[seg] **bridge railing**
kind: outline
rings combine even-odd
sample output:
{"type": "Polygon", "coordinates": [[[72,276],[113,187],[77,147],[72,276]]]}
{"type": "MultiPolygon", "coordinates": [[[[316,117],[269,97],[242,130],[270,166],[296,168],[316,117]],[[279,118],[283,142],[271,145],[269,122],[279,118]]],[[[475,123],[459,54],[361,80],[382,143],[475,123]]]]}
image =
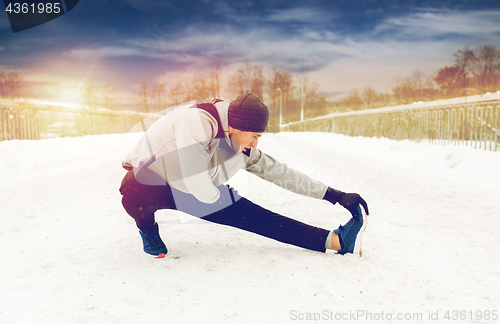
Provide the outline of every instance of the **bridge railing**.
{"type": "Polygon", "coordinates": [[[383,137],[399,140],[407,139],[445,145],[452,144],[468,145],[478,148],[496,151],[500,151],[500,92],[496,93],[427,102],[423,102],[406,105],[340,113],[335,113],[303,121],[286,124],[280,127],[280,131],[308,131],[331,132],[352,136],[383,137]]]}
{"type": "Polygon", "coordinates": [[[0,100],[0,141],[4,140],[21,139],[39,139],[59,137],[117,133],[126,133],[138,122],[148,116],[142,113],[128,112],[124,112],[100,109],[75,108],[60,106],[31,103],[20,101],[16,101],[0,100]]]}

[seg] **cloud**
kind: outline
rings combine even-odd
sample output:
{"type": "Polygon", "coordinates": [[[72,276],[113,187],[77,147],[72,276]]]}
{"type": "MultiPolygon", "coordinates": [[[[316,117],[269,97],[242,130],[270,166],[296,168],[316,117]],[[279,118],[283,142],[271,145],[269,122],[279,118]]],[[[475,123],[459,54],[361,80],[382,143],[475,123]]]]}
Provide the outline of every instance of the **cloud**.
{"type": "Polygon", "coordinates": [[[263,20],[272,22],[287,23],[292,23],[297,22],[310,24],[314,24],[314,25],[333,21],[335,16],[332,13],[324,11],[319,8],[301,7],[296,7],[294,8],[282,9],[274,10],[268,15],[263,17],[263,20]]]}
{"type": "MultiPolygon", "coordinates": [[[[480,11],[464,12],[444,10],[423,10],[404,16],[386,18],[371,30],[352,33],[348,35],[336,33],[334,27],[320,28],[313,24],[328,21],[328,15],[313,8],[294,8],[274,11],[257,19],[250,14],[244,18],[255,22],[242,30],[230,25],[187,24],[185,29],[172,34],[168,33],[153,37],[121,39],[110,45],[100,47],[73,49],[66,54],[78,57],[115,57],[134,56],[186,62],[190,61],[194,64],[217,58],[223,58],[233,61],[261,61],[273,64],[282,64],[294,69],[294,62],[306,56],[312,69],[321,67],[328,61],[345,56],[350,57],[367,50],[373,55],[388,43],[394,52],[398,47],[393,44],[407,44],[439,43],[453,35],[460,39],[461,44],[465,41],[472,42],[497,41],[500,33],[500,11],[480,11]],[[305,23],[291,33],[281,28],[291,22],[305,23]],[[274,22],[282,26],[276,26],[266,24],[262,27],[261,22],[274,22]]],[[[223,10],[227,12],[232,9],[225,6],[223,10]]],[[[235,15],[229,14],[227,19],[233,19],[235,15]]]]}
{"type": "MultiPolygon", "coordinates": [[[[229,29],[204,31],[192,27],[174,35],[159,37],[127,39],[121,40],[112,46],[72,49],[65,54],[77,58],[99,58],[138,57],[151,58],[196,66],[203,66],[218,60],[226,61],[226,64],[246,62],[264,63],[272,65],[282,65],[288,69],[299,69],[300,60],[306,59],[309,69],[317,69],[329,62],[335,55],[331,44],[322,40],[320,33],[311,32],[300,38],[281,37],[282,35],[273,31],[257,29],[244,32],[229,29]]],[[[334,37],[330,35],[326,38],[334,37]]]]}
{"type": "Polygon", "coordinates": [[[122,46],[103,46],[105,47],[87,48],[80,48],[72,49],[65,53],[65,55],[79,59],[93,59],[110,58],[126,56],[142,56],[143,54],[138,50],[133,48],[122,46]]]}
{"type": "Polygon", "coordinates": [[[406,16],[389,18],[375,28],[374,33],[376,35],[382,36],[386,34],[400,38],[431,39],[447,36],[449,37],[455,35],[461,37],[478,37],[481,39],[487,39],[494,35],[498,36],[500,32],[500,11],[461,11],[439,10],[422,10],[406,16]]]}
{"type": "Polygon", "coordinates": [[[266,68],[278,65],[289,71],[298,73],[303,68],[314,81],[318,81],[325,92],[346,92],[354,88],[362,88],[369,85],[380,91],[389,91],[396,77],[405,77],[417,69],[430,74],[435,73],[438,68],[453,62],[453,53],[467,46],[478,46],[488,44],[497,44],[500,39],[500,11],[480,11],[420,10],[404,15],[386,17],[370,29],[354,30],[349,34],[338,32],[335,26],[329,23],[328,15],[313,8],[272,10],[258,17],[254,15],[238,16],[234,8],[225,4],[218,7],[219,12],[224,12],[226,21],[246,22],[241,26],[233,23],[223,24],[213,24],[198,22],[187,24],[183,30],[138,38],[122,38],[109,45],[77,48],[69,50],[65,54],[71,57],[79,58],[134,58],[138,63],[151,59],[163,61],[162,67],[172,75],[179,76],[182,71],[191,71],[205,68],[220,60],[228,67],[246,63],[262,65],[266,68]],[[292,23],[293,28],[287,28],[292,23]]]}
{"type": "Polygon", "coordinates": [[[177,5],[173,4],[176,2],[165,1],[149,0],[143,0],[139,1],[135,0],[121,0],[119,1],[127,4],[136,10],[143,12],[152,12],[160,10],[176,10],[177,5]]]}

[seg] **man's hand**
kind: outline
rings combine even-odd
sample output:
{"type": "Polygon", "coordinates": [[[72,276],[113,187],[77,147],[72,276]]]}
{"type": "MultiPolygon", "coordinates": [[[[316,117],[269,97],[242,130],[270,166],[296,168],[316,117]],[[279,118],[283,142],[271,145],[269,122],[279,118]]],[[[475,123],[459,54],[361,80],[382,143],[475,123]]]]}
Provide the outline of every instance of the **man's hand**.
{"type": "Polygon", "coordinates": [[[228,185],[222,185],[217,187],[220,192],[220,196],[218,200],[214,203],[211,205],[217,206],[215,205],[221,206],[221,210],[222,209],[229,206],[234,203],[242,197],[238,195],[238,194],[236,190],[228,185]]]}
{"type": "Polygon", "coordinates": [[[357,217],[356,208],[355,208],[359,203],[364,209],[367,215],[369,214],[368,206],[366,202],[359,194],[355,193],[346,193],[329,187],[323,199],[327,200],[333,204],[339,203],[341,205],[345,208],[349,210],[354,217],[357,217]]]}
{"type": "Polygon", "coordinates": [[[342,195],[338,203],[347,209],[352,213],[354,213],[353,212],[351,207],[355,207],[359,204],[363,207],[367,215],[369,214],[368,207],[366,202],[359,194],[355,193],[342,193],[342,195]]]}

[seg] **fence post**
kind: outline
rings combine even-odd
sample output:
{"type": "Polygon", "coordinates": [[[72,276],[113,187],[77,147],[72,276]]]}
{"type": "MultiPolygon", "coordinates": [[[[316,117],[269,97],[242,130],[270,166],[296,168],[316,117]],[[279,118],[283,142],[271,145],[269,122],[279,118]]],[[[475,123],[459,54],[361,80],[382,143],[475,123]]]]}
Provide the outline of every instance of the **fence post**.
{"type": "Polygon", "coordinates": [[[498,149],[498,138],[500,130],[500,104],[497,104],[495,108],[495,123],[494,123],[496,130],[494,135],[495,137],[495,151],[499,150],[498,149]]]}

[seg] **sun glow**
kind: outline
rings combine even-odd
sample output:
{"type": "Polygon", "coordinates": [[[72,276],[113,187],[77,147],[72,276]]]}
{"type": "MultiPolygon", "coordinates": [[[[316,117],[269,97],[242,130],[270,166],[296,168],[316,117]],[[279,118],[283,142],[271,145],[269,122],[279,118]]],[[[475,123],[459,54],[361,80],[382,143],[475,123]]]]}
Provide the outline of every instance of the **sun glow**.
{"type": "MultiPolygon", "coordinates": [[[[74,108],[80,108],[84,107],[81,97],[80,91],[78,87],[63,87],[63,90],[61,91],[59,96],[50,96],[50,98],[42,99],[29,99],[30,102],[43,105],[57,106],[61,107],[74,108]]],[[[50,92],[54,92],[51,88],[50,92]]]]}
{"type": "Polygon", "coordinates": [[[80,89],[74,88],[72,89],[65,89],[57,101],[66,106],[71,107],[82,107],[83,105],[81,98],[81,94],[79,90],[80,89]]]}

